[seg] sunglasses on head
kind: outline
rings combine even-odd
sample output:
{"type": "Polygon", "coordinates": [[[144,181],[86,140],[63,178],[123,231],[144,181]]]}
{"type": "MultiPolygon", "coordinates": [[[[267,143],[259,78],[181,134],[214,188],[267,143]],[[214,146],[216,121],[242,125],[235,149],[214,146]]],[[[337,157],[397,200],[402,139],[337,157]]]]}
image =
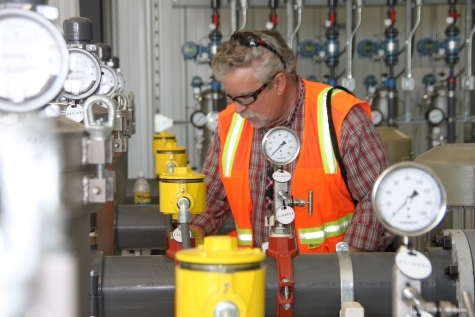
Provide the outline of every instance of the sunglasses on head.
{"type": "Polygon", "coordinates": [[[230,40],[235,41],[239,41],[240,45],[241,45],[249,47],[255,47],[262,46],[270,51],[278,57],[281,61],[284,67],[284,69],[286,69],[286,65],[282,56],[278,53],[276,49],[265,42],[259,37],[253,33],[251,32],[239,31],[237,31],[232,34],[230,40]]]}

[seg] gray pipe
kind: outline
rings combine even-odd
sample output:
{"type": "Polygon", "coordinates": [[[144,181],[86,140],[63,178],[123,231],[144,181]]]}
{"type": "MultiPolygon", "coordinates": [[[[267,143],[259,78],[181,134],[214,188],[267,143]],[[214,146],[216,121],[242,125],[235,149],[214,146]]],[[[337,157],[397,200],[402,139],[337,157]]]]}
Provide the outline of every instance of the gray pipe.
{"type": "MultiPolygon", "coordinates": [[[[175,274],[175,262],[164,256],[119,257],[104,257],[103,277],[101,286],[103,300],[102,317],[115,316],[155,317],[159,311],[162,317],[174,316],[175,274]]],[[[337,316],[341,303],[339,262],[336,254],[320,254],[318,255],[299,255],[293,259],[294,287],[294,317],[327,316],[337,316]]],[[[366,316],[391,316],[392,280],[392,270],[395,253],[351,253],[353,267],[355,300],[364,307],[366,316]]],[[[441,299],[456,302],[455,281],[444,274],[444,268],[453,263],[450,252],[437,248],[430,248],[426,255],[431,260],[433,268],[432,275],[422,281],[422,295],[427,302],[441,299]]],[[[266,316],[276,316],[277,270],[275,262],[272,258],[267,258],[263,263],[266,269],[266,316]]]]}
{"type": "MultiPolygon", "coordinates": [[[[466,41],[467,49],[465,53],[466,61],[466,70],[467,78],[469,81],[472,74],[472,46],[473,44],[472,39],[475,31],[475,27],[473,27],[473,0],[467,0],[466,7],[466,34],[469,34],[466,41]]],[[[471,116],[471,95],[473,90],[466,89],[465,93],[464,104],[464,121],[468,121],[471,116]]]]}

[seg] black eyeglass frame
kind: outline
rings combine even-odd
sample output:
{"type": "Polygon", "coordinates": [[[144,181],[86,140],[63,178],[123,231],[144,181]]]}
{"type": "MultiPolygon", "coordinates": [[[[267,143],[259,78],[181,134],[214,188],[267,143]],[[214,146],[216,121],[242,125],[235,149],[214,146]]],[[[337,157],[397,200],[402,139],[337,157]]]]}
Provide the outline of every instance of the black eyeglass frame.
{"type": "Polygon", "coordinates": [[[228,98],[229,98],[234,102],[236,102],[244,106],[248,106],[255,102],[256,101],[258,96],[258,95],[270,84],[266,83],[259,88],[255,91],[251,93],[237,96],[235,97],[230,96],[226,91],[225,94],[228,98]],[[251,102],[245,103],[242,102],[237,99],[242,98],[249,98],[247,97],[252,97],[253,99],[251,102]]]}
{"type": "Polygon", "coordinates": [[[285,71],[286,67],[286,64],[281,54],[279,54],[275,48],[268,44],[255,34],[251,32],[243,31],[235,31],[231,36],[230,40],[234,41],[238,40],[241,45],[249,47],[255,47],[262,46],[270,51],[278,57],[282,63],[285,71]]]}

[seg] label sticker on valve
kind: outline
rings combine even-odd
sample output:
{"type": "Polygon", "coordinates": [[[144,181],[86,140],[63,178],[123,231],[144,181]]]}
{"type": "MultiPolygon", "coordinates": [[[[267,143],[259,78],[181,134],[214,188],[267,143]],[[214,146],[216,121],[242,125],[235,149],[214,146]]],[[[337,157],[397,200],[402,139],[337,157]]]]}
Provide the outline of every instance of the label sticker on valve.
{"type": "Polygon", "coordinates": [[[69,105],[66,109],[65,113],[68,118],[72,120],[77,122],[81,122],[84,118],[83,111],[83,107],[80,105],[69,105]]]}
{"type": "Polygon", "coordinates": [[[410,278],[417,279],[423,279],[427,277],[431,274],[432,269],[430,260],[425,256],[421,253],[415,250],[410,251],[402,251],[397,253],[395,260],[398,269],[405,275],[410,278]]]}
{"type": "Polygon", "coordinates": [[[282,224],[290,224],[295,218],[295,213],[293,209],[293,208],[286,206],[281,206],[276,212],[276,217],[278,221],[282,224]]]}
{"type": "MultiPolygon", "coordinates": [[[[173,239],[176,241],[181,243],[182,241],[181,227],[177,227],[173,232],[173,239]]],[[[190,239],[191,238],[193,237],[191,231],[189,231],[190,235],[190,239]]]]}
{"type": "Polygon", "coordinates": [[[282,183],[288,182],[290,181],[292,177],[290,173],[286,171],[275,171],[272,176],[275,181],[282,183]]]}

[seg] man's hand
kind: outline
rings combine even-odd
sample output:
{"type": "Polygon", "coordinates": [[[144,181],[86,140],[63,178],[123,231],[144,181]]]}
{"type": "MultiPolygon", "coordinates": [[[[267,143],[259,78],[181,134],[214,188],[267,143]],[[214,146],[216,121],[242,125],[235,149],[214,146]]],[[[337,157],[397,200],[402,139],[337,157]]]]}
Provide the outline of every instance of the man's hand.
{"type": "Polygon", "coordinates": [[[206,235],[206,234],[205,230],[201,227],[196,225],[190,225],[190,230],[192,234],[195,239],[195,243],[196,245],[200,245],[203,244],[203,240],[206,235]]]}
{"type": "Polygon", "coordinates": [[[350,246],[349,247],[349,252],[366,252],[366,250],[357,248],[350,246]]]}

